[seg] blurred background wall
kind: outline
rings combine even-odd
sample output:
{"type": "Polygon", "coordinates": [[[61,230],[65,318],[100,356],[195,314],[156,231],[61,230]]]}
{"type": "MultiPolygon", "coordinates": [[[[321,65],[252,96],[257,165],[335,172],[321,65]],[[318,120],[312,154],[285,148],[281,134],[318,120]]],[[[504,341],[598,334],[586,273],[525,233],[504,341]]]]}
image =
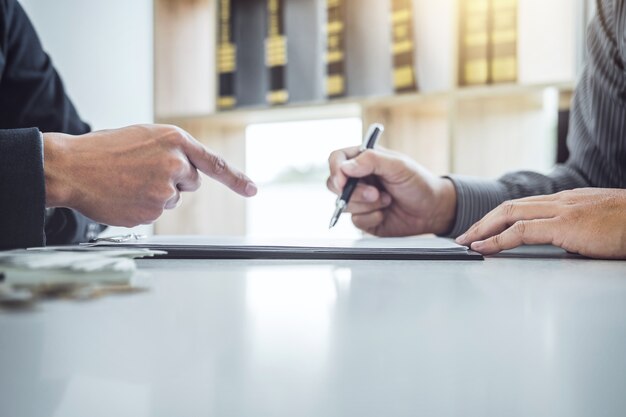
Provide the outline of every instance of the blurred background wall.
{"type": "Polygon", "coordinates": [[[113,128],[138,123],[147,123],[153,121],[153,1],[147,0],[19,0],[32,20],[46,50],[51,56],[65,83],[68,91],[80,114],[95,129],[113,128]]]}
{"type": "MultiPolygon", "coordinates": [[[[133,124],[153,122],[153,0],[53,0],[19,0],[31,19],[47,52],[60,73],[69,94],[83,119],[95,130],[121,127],[133,124]]],[[[124,228],[109,228],[104,234],[113,235],[128,233],[124,228]]],[[[138,233],[151,233],[152,227],[147,226],[134,229],[138,233]]]]}

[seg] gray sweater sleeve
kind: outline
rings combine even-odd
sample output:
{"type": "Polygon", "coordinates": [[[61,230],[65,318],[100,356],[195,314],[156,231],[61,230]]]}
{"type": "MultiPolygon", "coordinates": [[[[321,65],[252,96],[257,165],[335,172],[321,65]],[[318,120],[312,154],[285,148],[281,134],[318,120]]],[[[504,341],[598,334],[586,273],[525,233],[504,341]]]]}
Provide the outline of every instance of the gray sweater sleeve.
{"type": "Polygon", "coordinates": [[[489,180],[453,175],[449,176],[457,191],[457,212],[455,224],[448,236],[455,237],[461,234],[487,213],[505,201],[535,195],[551,194],[565,190],[585,187],[626,188],[626,35],[626,2],[614,0],[598,0],[598,15],[591,22],[587,44],[589,60],[579,81],[572,104],[568,144],[570,158],[565,164],[559,165],[548,175],[531,172],[517,172],[508,174],[497,180],[489,180]]]}

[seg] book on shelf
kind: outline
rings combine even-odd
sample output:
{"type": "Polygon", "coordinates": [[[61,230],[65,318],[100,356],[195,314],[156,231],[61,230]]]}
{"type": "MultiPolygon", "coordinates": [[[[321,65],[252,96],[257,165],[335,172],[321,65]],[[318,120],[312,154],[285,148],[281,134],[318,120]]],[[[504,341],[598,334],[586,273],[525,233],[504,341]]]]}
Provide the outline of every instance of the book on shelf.
{"type": "Polygon", "coordinates": [[[217,62],[219,76],[217,106],[221,110],[244,106],[274,105],[290,102],[314,102],[326,98],[376,96],[412,91],[448,91],[456,85],[465,86],[515,82],[530,84],[573,81],[580,64],[581,26],[589,20],[582,15],[589,12],[588,8],[579,11],[571,0],[554,0],[548,3],[541,0],[390,0],[219,0],[217,62]],[[458,63],[452,52],[458,45],[458,63]]]}
{"type": "Polygon", "coordinates": [[[517,57],[517,38],[518,34],[517,27],[517,0],[491,0],[490,21],[490,33],[489,40],[490,54],[489,73],[491,82],[496,83],[517,82],[517,77],[518,64],[517,57]]]}
{"type": "Polygon", "coordinates": [[[518,81],[518,0],[465,0],[461,2],[460,37],[459,41],[460,47],[459,84],[463,86],[478,85],[518,81]]]}
{"type": "Polygon", "coordinates": [[[391,0],[392,18],[394,69],[394,86],[396,92],[409,91],[418,89],[423,92],[439,92],[452,90],[457,84],[457,62],[453,52],[457,47],[457,13],[459,5],[463,6],[467,0],[439,0],[435,2],[431,0],[391,0]],[[401,54],[406,51],[406,56],[401,58],[395,53],[398,49],[401,54]],[[414,86],[409,82],[413,77],[414,86]],[[412,85],[405,89],[406,84],[412,85]],[[398,72],[397,68],[404,68],[398,72]]]}
{"type": "Polygon", "coordinates": [[[459,2],[460,8],[459,53],[459,85],[463,86],[488,84],[489,80],[489,6],[490,0],[464,0],[459,2]]]}
{"type": "Polygon", "coordinates": [[[217,56],[218,76],[218,91],[217,108],[220,110],[226,110],[234,108],[237,104],[235,88],[235,75],[237,67],[237,62],[236,57],[237,53],[235,37],[233,14],[233,3],[237,0],[220,0],[218,6],[218,52],[217,56]]]}
{"type": "Polygon", "coordinates": [[[218,6],[218,76],[219,91],[217,100],[219,110],[226,110],[237,107],[284,104],[288,102],[316,101],[324,98],[325,69],[324,65],[325,39],[323,28],[326,17],[325,0],[220,0],[218,6]]]}
{"type": "Polygon", "coordinates": [[[325,66],[326,43],[324,29],[326,21],[326,0],[286,0],[285,5],[285,23],[287,43],[286,85],[289,103],[320,101],[326,97],[325,88],[326,73],[325,66]]]}
{"type": "Polygon", "coordinates": [[[288,57],[287,54],[287,39],[285,29],[285,0],[267,0],[267,36],[265,40],[265,60],[268,70],[269,86],[269,90],[266,97],[268,104],[274,105],[287,103],[290,94],[287,90],[286,73],[288,57]]]}
{"type": "Polygon", "coordinates": [[[416,91],[417,87],[415,68],[415,36],[413,6],[413,0],[391,0],[391,7],[392,36],[393,82],[395,93],[409,92],[416,91]]]}
{"type": "Polygon", "coordinates": [[[390,2],[378,0],[344,0],[345,8],[346,92],[349,97],[386,96],[393,94],[393,78],[391,24],[389,17],[390,9],[390,2]]]}
{"type": "Polygon", "coordinates": [[[235,37],[237,44],[236,49],[237,69],[235,77],[235,85],[237,106],[258,106],[266,103],[267,87],[269,78],[266,67],[265,41],[267,32],[267,2],[257,0],[231,0],[234,5],[235,37]]]}
{"type": "Polygon", "coordinates": [[[582,66],[584,54],[584,28],[589,20],[589,15],[593,12],[588,0],[552,0],[548,2],[543,0],[462,0],[459,4],[460,8],[459,31],[459,85],[463,86],[513,82],[524,84],[540,84],[573,82],[582,66]]]}
{"type": "Polygon", "coordinates": [[[218,107],[222,110],[240,107],[284,104],[288,102],[315,102],[325,98],[383,96],[412,91],[448,91],[454,87],[456,77],[460,86],[513,81],[517,78],[517,2],[521,0],[443,0],[436,2],[423,0],[219,0],[218,53],[219,87],[218,107]],[[452,52],[456,46],[456,6],[461,7],[458,67],[452,52]]]}
{"type": "Polygon", "coordinates": [[[327,13],[326,22],[326,40],[327,48],[325,61],[327,66],[326,73],[326,97],[331,98],[342,97],[346,95],[346,70],[345,66],[346,44],[345,39],[346,17],[345,0],[326,0],[327,13]]]}

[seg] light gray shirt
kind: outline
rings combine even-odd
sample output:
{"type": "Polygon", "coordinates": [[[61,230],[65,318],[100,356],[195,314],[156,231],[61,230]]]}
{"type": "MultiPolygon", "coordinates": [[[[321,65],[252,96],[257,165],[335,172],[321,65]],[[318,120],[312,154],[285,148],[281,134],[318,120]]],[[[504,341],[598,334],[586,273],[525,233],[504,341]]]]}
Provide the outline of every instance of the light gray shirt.
{"type": "Polygon", "coordinates": [[[508,174],[497,180],[489,180],[453,175],[449,176],[457,190],[457,213],[455,225],[449,235],[455,237],[463,233],[473,224],[504,201],[535,195],[551,194],[565,190],[587,187],[614,188],[626,188],[626,0],[597,0],[597,14],[590,25],[587,44],[589,58],[575,92],[572,104],[569,134],[567,141],[570,157],[565,164],[559,165],[548,175],[531,172],[517,172],[508,174]]]}

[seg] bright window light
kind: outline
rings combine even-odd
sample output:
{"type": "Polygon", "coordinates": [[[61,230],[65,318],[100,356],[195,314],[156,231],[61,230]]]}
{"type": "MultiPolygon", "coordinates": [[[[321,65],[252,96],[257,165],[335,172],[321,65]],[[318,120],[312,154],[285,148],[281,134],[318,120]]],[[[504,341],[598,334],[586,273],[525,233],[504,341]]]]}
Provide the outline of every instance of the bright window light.
{"type": "Polygon", "coordinates": [[[329,172],[327,158],[333,150],[361,144],[362,128],[361,120],[357,118],[250,125],[246,132],[246,173],[259,185],[259,192],[257,196],[247,201],[247,236],[252,237],[357,238],[361,234],[352,224],[348,215],[343,215],[336,227],[329,231],[328,226],[336,197],[325,187],[329,172]]]}

